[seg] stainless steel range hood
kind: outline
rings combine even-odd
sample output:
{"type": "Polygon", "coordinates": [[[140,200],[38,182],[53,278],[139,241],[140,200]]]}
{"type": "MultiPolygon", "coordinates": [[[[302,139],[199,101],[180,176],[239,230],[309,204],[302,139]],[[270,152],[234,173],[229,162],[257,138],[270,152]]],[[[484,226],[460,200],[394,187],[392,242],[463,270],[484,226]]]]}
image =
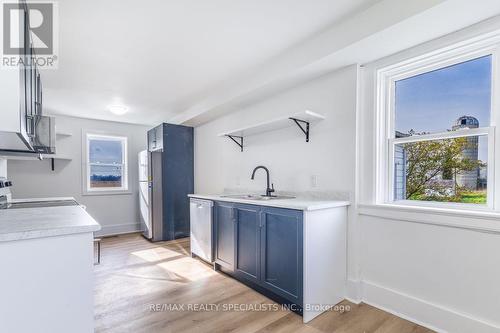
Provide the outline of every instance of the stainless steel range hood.
{"type": "Polygon", "coordinates": [[[36,115],[35,116],[31,116],[29,120],[32,134],[29,135],[29,144],[25,144],[24,140],[21,140],[21,136],[16,135],[16,133],[12,133],[0,132],[0,155],[12,156],[13,155],[19,156],[41,154],[56,154],[56,144],[55,117],[36,115]],[[14,142],[18,143],[20,144],[14,144],[14,142]]]}
{"type": "Polygon", "coordinates": [[[33,122],[34,124],[34,136],[32,140],[32,147],[36,153],[51,154],[56,154],[56,140],[55,121],[55,117],[43,116],[34,116],[33,122]]]}

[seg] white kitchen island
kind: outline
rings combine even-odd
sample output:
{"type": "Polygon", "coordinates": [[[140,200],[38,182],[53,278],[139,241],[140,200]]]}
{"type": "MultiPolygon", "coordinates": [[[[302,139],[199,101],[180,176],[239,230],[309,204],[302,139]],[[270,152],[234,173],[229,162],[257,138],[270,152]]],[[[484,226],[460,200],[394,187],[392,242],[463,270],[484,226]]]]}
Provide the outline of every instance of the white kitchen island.
{"type": "Polygon", "coordinates": [[[30,333],[34,332],[61,333],[90,333],[94,331],[94,317],[93,294],[94,282],[93,267],[94,261],[93,232],[100,230],[100,225],[80,206],[25,208],[0,210],[0,332],[30,333]]]}

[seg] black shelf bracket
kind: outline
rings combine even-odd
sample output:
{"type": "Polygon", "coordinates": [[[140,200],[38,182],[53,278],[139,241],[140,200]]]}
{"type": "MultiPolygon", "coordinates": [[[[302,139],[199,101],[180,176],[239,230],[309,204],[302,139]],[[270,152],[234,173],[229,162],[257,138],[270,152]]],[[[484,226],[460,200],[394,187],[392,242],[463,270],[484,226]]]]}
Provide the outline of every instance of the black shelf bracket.
{"type": "Polygon", "coordinates": [[[242,136],[226,135],[229,138],[234,142],[241,148],[241,152],[243,152],[244,148],[243,150],[244,144],[243,146],[244,138],[242,136]]]}
{"type": "Polygon", "coordinates": [[[308,121],[306,121],[299,119],[290,117],[289,119],[294,121],[296,124],[302,131],[305,134],[306,138],[306,142],[309,142],[310,124],[308,121]],[[305,124],[305,128],[304,129],[303,124],[305,124]]]}

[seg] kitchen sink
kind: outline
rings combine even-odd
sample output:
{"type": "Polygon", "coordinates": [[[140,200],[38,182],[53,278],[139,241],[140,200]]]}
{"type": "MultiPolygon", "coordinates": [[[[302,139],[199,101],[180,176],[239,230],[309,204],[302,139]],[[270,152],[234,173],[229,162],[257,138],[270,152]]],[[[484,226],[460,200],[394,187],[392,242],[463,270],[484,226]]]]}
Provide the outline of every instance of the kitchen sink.
{"type": "Polygon", "coordinates": [[[273,196],[258,195],[252,194],[240,194],[236,195],[224,195],[220,197],[239,199],[264,201],[265,200],[288,199],[293,199],[296,197],[288,196],[279,196],[281,195],[273,196]]]}

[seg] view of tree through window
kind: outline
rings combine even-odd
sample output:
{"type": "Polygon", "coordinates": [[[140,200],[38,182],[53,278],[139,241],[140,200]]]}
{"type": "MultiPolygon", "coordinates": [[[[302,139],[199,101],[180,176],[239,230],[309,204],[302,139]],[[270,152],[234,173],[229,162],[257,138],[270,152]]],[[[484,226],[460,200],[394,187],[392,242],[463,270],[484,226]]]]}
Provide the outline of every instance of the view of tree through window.
{"type": "Polygon", "coordinates": [[[451,133],[490,126],[491,94],[491,56],[486,56],[398,81],[395,86],[395,120],[394,161],[394,200],[418,200],[485,204],[487,200],[488,135],[445,138],[451,133]],[[433,140],[417,137],[428,134],[442,134],[443,138],[433,140]]]}

